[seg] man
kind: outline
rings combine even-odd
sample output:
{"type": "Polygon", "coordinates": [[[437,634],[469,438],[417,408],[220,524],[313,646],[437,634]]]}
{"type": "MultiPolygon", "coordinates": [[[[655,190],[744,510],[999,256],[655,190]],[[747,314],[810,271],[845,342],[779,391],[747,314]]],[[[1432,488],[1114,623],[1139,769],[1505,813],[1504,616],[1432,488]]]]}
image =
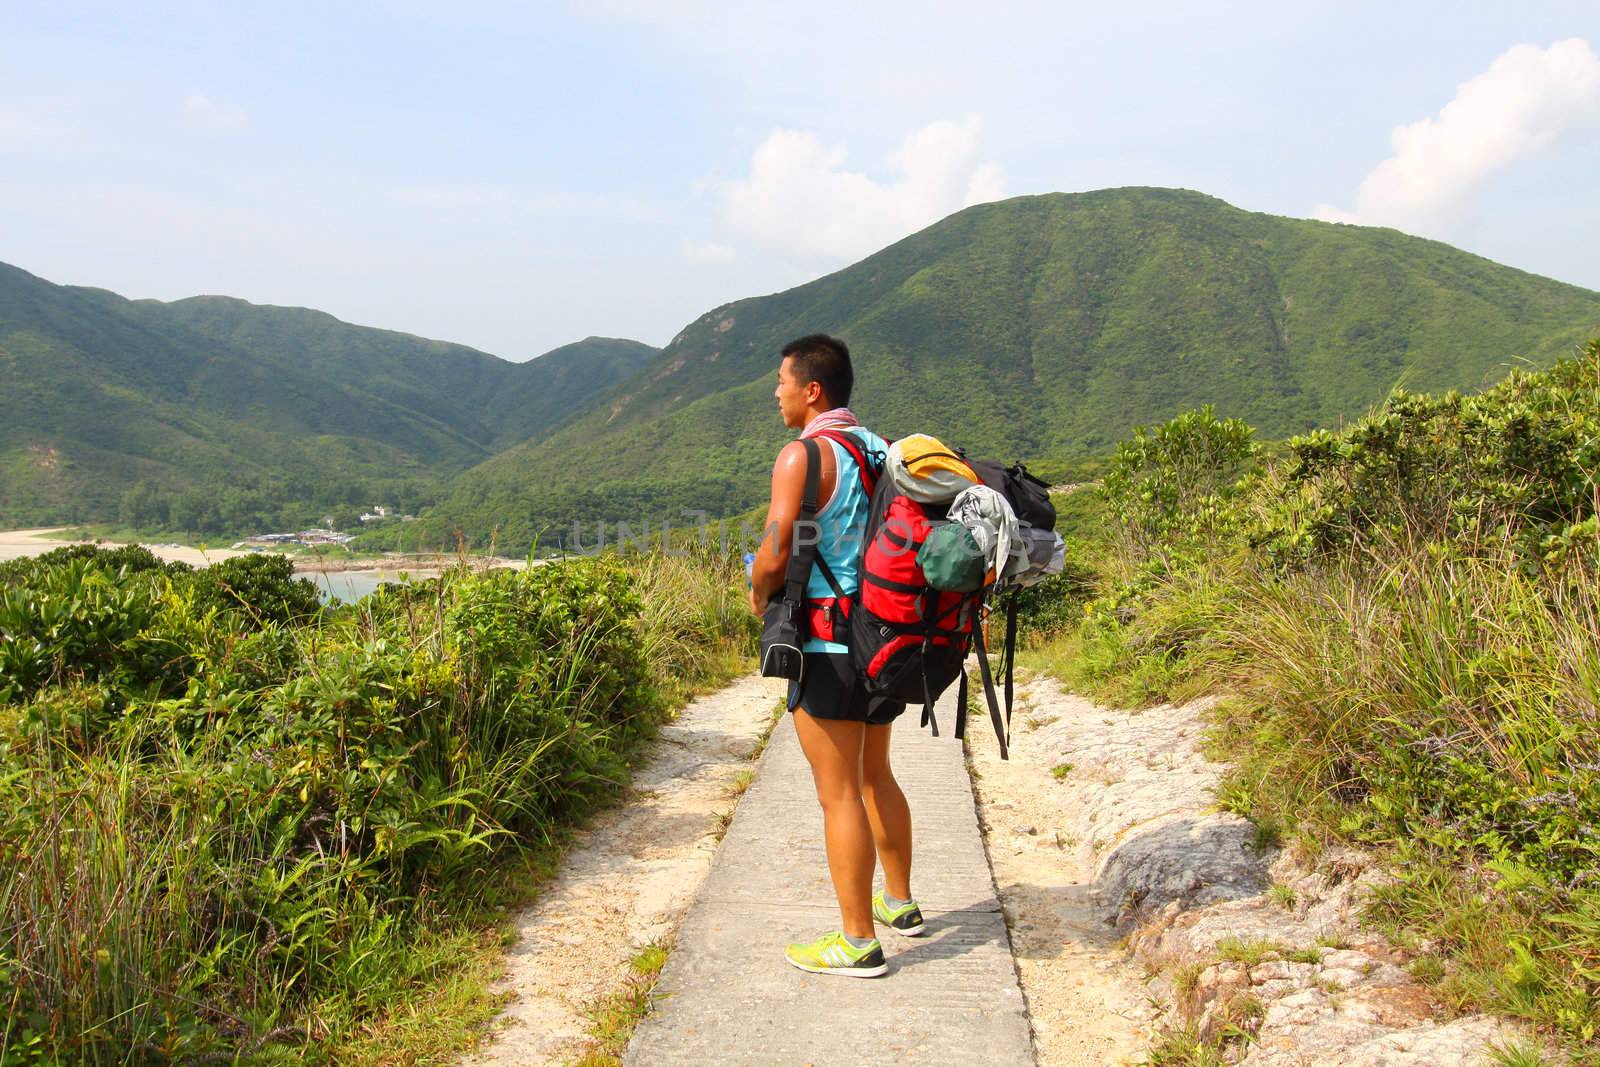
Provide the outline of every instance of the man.
{"type": "MultiPolygon", "coordinates": [[[[873,920],[913,937],[924,932],[923,919],[910,891],[912,835],[909,806],[891,771],[889,754],[892,725],[905,703],[871,698],[850,663],[845,626],[829,634],[819,622],[802,645],[804,667],[801,682],[790,682],[788,702],[823,812],[827,856],[843,928],[813,942],[788,945],[786,960],[805,971],[861,977],[880,976],[888,970],[873,920]],[[882,859],[886,890],[872,894],[875,861],[882,859]]],[[[845,343],[821,334],[799,338],[783,348],[775,395],[784,423],[805,438],[833,431],[854,434],[866,452],[887,453],[886,441],[861,426],[848,408],[854,377],[845,343]]],[[[815,517],[817,553],[845,597],[855,599],[859,589],[859,557],[870,504],[851,451],[821,435],[819,509],[815,517]]],[[[807,461],[806,448],[799,440],[783,447],[774,466],[765,536],[752,565],[750,609],[758,615],[782,588],[802,504],[807,461]]],[[[821,566],[813,566],[806,590],[808,607],[825,607],[836,595],[821,566]]],[[[827,614],[812,609],[810,619],[827,614]]]]}

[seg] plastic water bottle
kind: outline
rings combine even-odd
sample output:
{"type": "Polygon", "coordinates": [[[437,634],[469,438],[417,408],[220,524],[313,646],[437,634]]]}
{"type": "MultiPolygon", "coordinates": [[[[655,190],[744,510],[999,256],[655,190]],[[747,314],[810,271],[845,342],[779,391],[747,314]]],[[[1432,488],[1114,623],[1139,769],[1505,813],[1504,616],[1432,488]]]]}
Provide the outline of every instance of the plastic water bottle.
{"type": "Polygon", "coordinates": [[[743,558],[745,571],[747,578],[747,585],[753,581],[753,564],[756,557],[754,552],[744,554],[743,558]]]}

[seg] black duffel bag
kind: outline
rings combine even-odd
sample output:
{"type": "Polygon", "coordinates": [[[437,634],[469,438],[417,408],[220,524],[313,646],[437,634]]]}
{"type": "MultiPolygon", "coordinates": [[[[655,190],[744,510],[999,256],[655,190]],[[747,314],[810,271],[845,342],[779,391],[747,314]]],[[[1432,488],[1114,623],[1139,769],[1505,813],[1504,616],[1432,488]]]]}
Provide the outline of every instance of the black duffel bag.
{"type": "Polygon", "coordinates": [[[967,460],[985,485],[1004,496],[1020,521],[1042,530],[1053,531],[1056,520],[1056,512],[1050,501],[1047,483],[1028,472],[1023,464],[1015,463],[1008,467],[997,461],[989,460],[967,460]]]}

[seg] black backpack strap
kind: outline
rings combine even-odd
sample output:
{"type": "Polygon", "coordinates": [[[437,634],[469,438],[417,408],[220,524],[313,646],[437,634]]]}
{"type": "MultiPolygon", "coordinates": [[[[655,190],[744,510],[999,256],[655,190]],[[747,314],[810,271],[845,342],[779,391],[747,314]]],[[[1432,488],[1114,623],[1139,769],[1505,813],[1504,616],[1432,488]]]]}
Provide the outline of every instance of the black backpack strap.
{"type": "Polygon", "coordinates": [[[819,447],[814,439],[802,438],[800,442],[805,450],[807,463],[802,502],[802,513],[806,515],[815,515],[819,510],[820,482],[821,468],[819,447]]]}
{"type": "Polygon", "coordinates": [[[1014,663],[1016,644],[1018,609],[1018,592],[1014,590],[1008,598],[1006,612],[1006,631],[1004,652],[1006,673],[1004,686],[1005,698],[1006,722],[1009,731],[1013,706],[1014,684],[1014,663]]]}
{"type": "Polygon", "coordinates": [[[973,633],[986,697],[1002,760],[1009,760],[1006,724],[1002,719],[995,692],[986,648],[983,638],[981,620],[974,627],[973,633]]]}
{"type": "Polygon", "coordinates": [[[958,702],[956,717],[955,736],[958,740],[964,738],[967,715],[968,687],[968,674],[963,664],[959,683],[958,702]]]}
{"type": "MultiPolygon", "coordinates": [[[[820,510],[820,481],[821,471],[820,448],[815,438],[802,438],[801,442],[806,451],[807,465],[802,504],[802,514],[809,517],[817,514],[820,510]]],[[[807,553],[813,557],[811,563],[818,567],[837,599],[843,599],[845,595],[840,585],[819,549],[819,544],[807,545],[807,553]]],[[[832,434],[818,434],[829,438],[834,439],[832,434]]],[[[809,576],[810,564],[806,569],[809,576]]]]}
{"type": "MultiPolygon", "coordinates": [[[[785,573],[784,599],[797,606],[804,603],[806,588],[813,563],[819,559],[816,542],[810,541],[797,549],[792,538],[790,555],[785,573]]],[[[820,488],[820,448],[813,439],[800,439],[806,453],[807,463],[801,510],[801,518],[809,518],[818,512],[820,488]]]]}
{"type": "Polygon", "coordinates": [[[928,632],[932,621],[930,617],[936,606],[936,597],[931,600],[925,595],[922,600],[922,610],[923,620],[920,628],[923,634],[922,662],[922,679],[924,694],[924,707],[921,725],[930,728],[933,737],[939,737],[937,721],[934,712],[934,702],[931,692],[931,688],[927,675],[927,654],[931,636],[928,632]]]}

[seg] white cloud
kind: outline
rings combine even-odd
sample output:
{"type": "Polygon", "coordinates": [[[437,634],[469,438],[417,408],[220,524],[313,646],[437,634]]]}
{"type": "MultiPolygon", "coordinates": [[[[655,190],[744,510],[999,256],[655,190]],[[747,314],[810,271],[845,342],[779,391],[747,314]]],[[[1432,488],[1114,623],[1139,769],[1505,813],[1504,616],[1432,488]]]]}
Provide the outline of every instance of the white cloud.
{"type": "Polygon", "coordinates": [[[107,124],[107,116],[119,114],[129,107],[126,93],[97,86],[75,86],[69,90],[49,95],[0,97],[0,153],[14,153],[36,159],[79,159],[126,153],[130,147],[116,129],[107,124]]]}
{"type": "Polygon", "coordinates": [[[737,261],[737,251],[728,245],[711,242],[685,244],[682,249],[683,258],[688,262],[699,265],[725,265],[737,261]]]}
{"type": "Polygon", "coordinates": [[[981,123],[974,115],[963,122],[937,121],[909,135],[887,162],[892,177],[884,182],[845,168],[845,149],[825,145],[811,132],[775,129],[753,153],[749,178],[722,186],[724,222],[732,232],[753,243],[802,257],[840,261],[857,258],[909,234],[962,207],[1004,196],[1004,174],[996,164],[978,162],[981,123]]]}
{"type": "Polygon", "coordinates": [[[250,115],[241,107],[228,101],[216,100],[198,91],[190,91],[185,95],[180,108],[180,124],[187,132],[208,135],[229,135],[247,132],[250,127],[250,115]]]}
{"type": "Polygon", "coordinates": [[[967,207],[995,201],[1005,197],[1005,173],[999,166],[987,162],[976,169],[968,183],[967,190],[962,206],[967,207]]]}
{"type": "Polygon", "coordinates": [[[1392,226],[1413,232],[1442,235],[1469,213],[1477,187],[1492,173],[1547,148],[1568,133],[1600,118],[1600,58],[1588,41],[1574,37],[1543,49],[1531,44],[1516,45],[1497,58],[1484,73],[1460,85],[1454,98],[1435,116],[1395,128],[1391,136],[1394,154],[1376,167],[1361,184],[1354,212],[1320,204],[1314,215],[1328,221],[1392,226]]]}

